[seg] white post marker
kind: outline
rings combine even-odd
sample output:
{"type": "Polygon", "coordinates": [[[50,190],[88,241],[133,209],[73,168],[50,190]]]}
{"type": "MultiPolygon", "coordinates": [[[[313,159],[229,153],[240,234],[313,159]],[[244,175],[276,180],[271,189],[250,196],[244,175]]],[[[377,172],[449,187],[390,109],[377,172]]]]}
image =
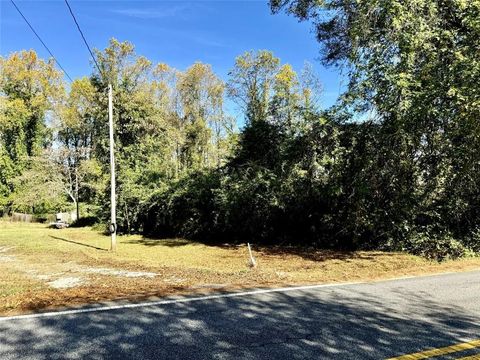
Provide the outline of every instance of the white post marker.
{"type": "Polygon", "coordinates": [[[113,121],[113,100],[112,87],[110,83],[108,86],[108,107],[109,127],[110,149],[110,155],[111,177],[111,223],[109,228],[111,235],[111,251],[116,251],[116,197],[115,174],[114,151],[113,121]]]}
{"type": "Polygon", "coordinates": [[[250,244],[248,242],[247,245],[249,253],[250,259],[249,263],[251,267],[255,268],[256,267],[256,263],[255,258],[254,258],[252,253],[250,244]]]}

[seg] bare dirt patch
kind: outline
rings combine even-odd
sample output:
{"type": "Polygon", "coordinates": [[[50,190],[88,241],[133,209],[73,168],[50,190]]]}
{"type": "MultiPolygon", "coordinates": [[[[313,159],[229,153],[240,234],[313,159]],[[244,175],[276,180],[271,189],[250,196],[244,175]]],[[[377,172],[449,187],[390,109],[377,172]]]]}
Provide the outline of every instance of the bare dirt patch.
{"type": "Polygon", "coordinates": [[[76,287],[83,284],[84,280],[82,278],[76,277],[61,277],[56,280],[48,282],[47,284],[52,287],[56,289],[63,289],[76,287]]]}
{"type": "Polygon", "coordinates": [[[131,271],[123,270],[119,270],[107,268],[83,267],[76,268],[79,272],[95,274],[114,276],[120,277],[135,278],[143,277],[152,278],[159,275],[153,272],[131,271]]]}
{"type": "Polygon", "coordinates": [[[13,247],[10,247],[0,246],[0,262],[10,262],[15,261],[15,257],[13,255],[7,254],[13,247]]]}

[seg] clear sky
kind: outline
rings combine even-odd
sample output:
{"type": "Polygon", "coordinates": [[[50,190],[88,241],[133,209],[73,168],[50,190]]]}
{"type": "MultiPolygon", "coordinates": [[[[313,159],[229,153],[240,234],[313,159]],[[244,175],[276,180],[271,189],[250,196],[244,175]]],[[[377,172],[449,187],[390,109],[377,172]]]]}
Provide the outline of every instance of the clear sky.
{"type": "MultiPolygon", "coordinates": [[[[321,66],[319,60],[319,48],[309,23],[299,23],[294,17],[283,14],[272,15],[267,0],[248,1],[79,1],[69,0],[88,41],[92,47],[104,49],[111,37],[132,42],[138,54],[145,56],[154,62],[164,62],[182,71],[196,60],[211,64],[214,71],[225,80],[236,56],[248,50],[269,49],[284,63],[289,63],[299,72],[306,60],[313,64],[324,86],[322,106],[332,105],[339,93],[341,84],[340,75],[332,68],[327,69],[321,66]]],[[[91,71],[90,58],[63,0],[51,1],[16,1],[17,5],[31,23],[66,70],[73,78],[89,75],[91,71]]],[[[0,50],[2,56],[23,49],[35,49],[41,57],[47,58],[48,54],[14,8],[9,0],[1,0],[0,17],[1,21],[0,50]]]]}

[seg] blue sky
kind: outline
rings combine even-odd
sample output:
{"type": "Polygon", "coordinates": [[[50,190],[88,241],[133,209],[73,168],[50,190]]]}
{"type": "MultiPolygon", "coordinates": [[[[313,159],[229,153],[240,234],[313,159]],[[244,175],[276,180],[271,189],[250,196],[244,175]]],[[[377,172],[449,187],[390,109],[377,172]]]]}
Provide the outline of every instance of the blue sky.
{"type": "MultiPolygon", "coordinates": [[[[335,69],[322,67],[318,60],[319,45],[315,39],[309,23],[299,23],[295,18],[283,14],[271,15],[267,0],[257,1],[77,1],[69,0],[88,41],[92,47],[104,49],[111,37],[132,42],[135,46],[137,53],[145,56],[154,62],[164,62],[182,71],[197,60],[211,64],[215,72],[225,80],[236,56],[248,50],[269,49],[284,63],[290,63],[298,72],[306,60],[312,63],[322,82],[324,88],[322,106],[332,105],[339,93],[342,84],[340,76],[335,69]]],[[[90,57],[71,18],[64,1],[17,1],[16,3],[69,74],[74,78],[91,74],[90,57]]],[[[3,56],[22,49],[35,49],[43,58],[49,56],[8,0],[0,0],[1,31],[0,36],[0,51],[3,56]]]]}

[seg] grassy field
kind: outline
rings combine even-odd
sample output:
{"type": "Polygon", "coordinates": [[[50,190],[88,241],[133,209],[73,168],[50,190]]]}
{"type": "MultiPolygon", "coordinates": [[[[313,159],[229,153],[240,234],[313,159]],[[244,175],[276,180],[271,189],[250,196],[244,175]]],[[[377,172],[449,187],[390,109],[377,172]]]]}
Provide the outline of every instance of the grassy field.
{"type": "Polygon", "coordinates": [[[253,248],[258,265],[255,269],[248,266],[248,251],[246,246],[207,246],[199,243],[178,239],[153,240],[139,236],[120,236],[117,253],[108,252],[110,238],[88,228],[50,229],[44,225],[0,222],[0,315],[22,313],[42,309],[70,306],[115,299],[142,299],[173,294],[202,293],[252,287],[263,287],[383,279],[408,275],[480,269],[480,258],[445,262],[440,264],[403,253],[310,251],[280,248],[253,248]]]}

